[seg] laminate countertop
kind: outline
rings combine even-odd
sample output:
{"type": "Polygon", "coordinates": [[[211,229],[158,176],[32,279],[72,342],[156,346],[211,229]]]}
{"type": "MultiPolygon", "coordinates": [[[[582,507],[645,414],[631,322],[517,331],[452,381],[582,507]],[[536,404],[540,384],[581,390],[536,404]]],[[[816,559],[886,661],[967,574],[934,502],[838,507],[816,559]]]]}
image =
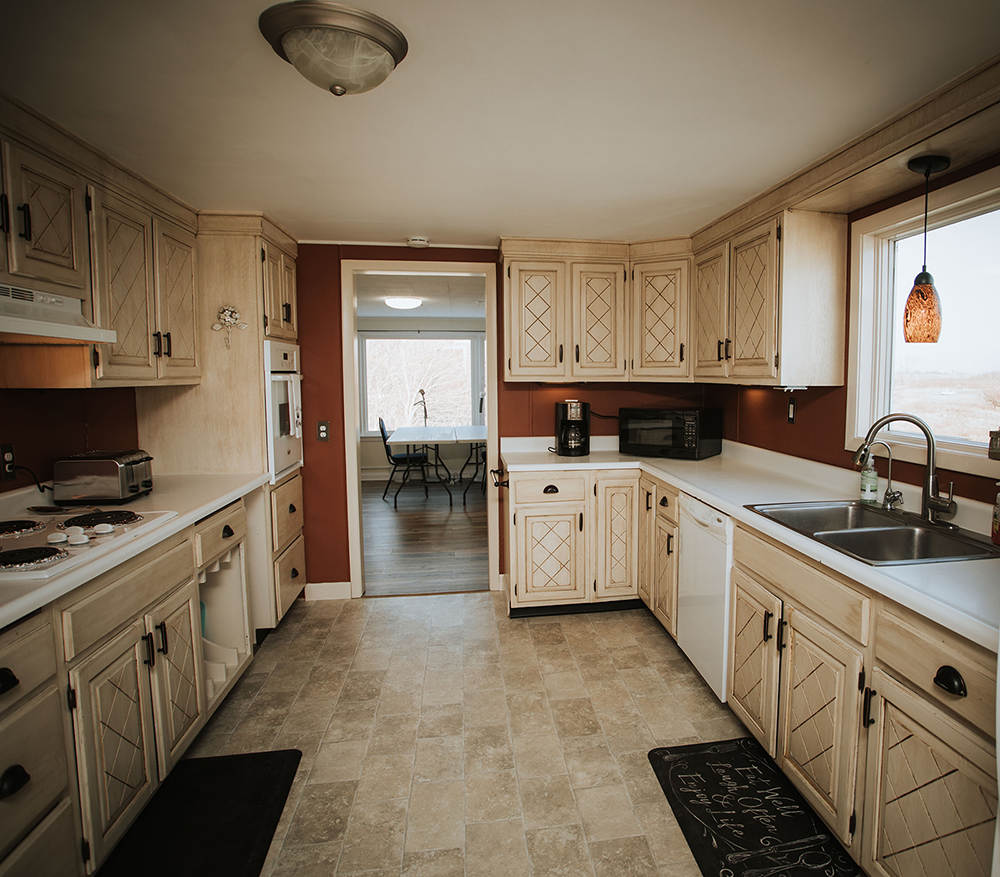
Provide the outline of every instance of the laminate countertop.
{"type": "MultiPolygon", "coordinates": [[[[726,514],[738,522],[940,624],[996,653],[1000,628],[1000,558],[875,567],[852,558],[745,508],[749,504],[807,501],[858,499],[860,473],[727,441],[720,455],[696,461],[643,458],[618,453],[616,437],[592,439],[589,457],[559,457],[544,449],[552,440],[528,439],[501,439],[501,457],[507,472],[637,469],[662,480],[726,514]]],[[[958,513],[953,520],[960,526],[981,533],[988,533],[990,506],[957,497],[958,513]]],[[[904,492],[904,508],[915,511],[920,509],[920,487],[895,483],[904,492]]],[[[883,492],[886,480],[880,478],[879,495],[883,492]]]]}
{"type": "MultiPolygon", "coordinates": [[[[226,474],[154,476],[154,488],[152,492],[121,507],[137,513],[172,510],[177,514],[131,540],[124,540],[120,546],[94,559],[48,579],[15,581],[0,581],[0,628],[14,622],[190,526],[265,484],[270,476],[266,474],[235,473],[226,474]]],[[[10,514],[31,504],[44,504],[52,500],[41,498],[34,487],[0,494],[0,512],[10,514]]]]}

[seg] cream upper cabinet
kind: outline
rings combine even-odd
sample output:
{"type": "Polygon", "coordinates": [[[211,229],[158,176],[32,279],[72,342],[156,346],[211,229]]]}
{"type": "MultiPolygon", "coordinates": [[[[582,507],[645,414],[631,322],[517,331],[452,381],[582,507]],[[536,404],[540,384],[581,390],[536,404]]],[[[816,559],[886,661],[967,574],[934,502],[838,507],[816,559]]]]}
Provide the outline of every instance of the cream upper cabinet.
{"type": "Polygon", "coordinates": [[[508,331],[506,336],[508,356],[508,377],[514,379],[529,378],[533,379],[546,378],[557,380],[566,377],[567,366],[563,325],[567,303],[567,265],[561,262],[515,262],[508,264],[508,331]]]}
{"type": "Polygon", "coordinates": [[[569,372],[571,377],[582,379],[623,379],[627,372],[625,324],[626,320],[626,269],[624,263],[610,264],[572,264],[571,269],[571,309],[573,325],[572,339],[573,351],[569,372]]]}
{"type": "Polygon", "coordinates": [[[596,534],[597,564],[594,586],[595,599],[627,599],[638,596],[637,573],[637,551],[636,542],[638,511],[638,477],[636,473],[598,473],[595,481],[596,507],[596,534]]]}
{"type": "Polygon", "coordinates": [[[285,339],[293,339],[297,337],[297,313],[295,260],[275,246],[262,239],[261,244],[261,254],[264,273],[263,278],[265,325],[265,334],[269,337],[285,339]]]}
{"type": "Polygon", "coordinates": [[[671,260],[633,265],[631,271],[631,305],[630,318],[631,344],[629,365],[631,377],[645,380],[684,380],[690,377],[691,350],[688,335],[689,266],[688,260],[671,260]]]}
{"type": "Polygon", "coordinates": [[[85,182],[79,174],[15,143],[5,142],[3,146],[4,188],[7,204],[2,212],[7,241],[7,269],[12,283],[32,287],[32,280],[39,280],[74,289],[75,293],[63,290],[67,294],[85,297],[89,286],[89,269],[85,204],[85,182]]]}
{"type": "Polygon", "coordinates": [[[97,345],[96,384],[124,386],[152,383],[188,384],[199,382],[200,370],[197,348],[194,235],[173,223],[152,214],[147,208],[98,188],[91,187],[92,257],[94,268],[94,313],[97,324],[117,331],[118,341],[97,345]]]}
{"type": "Polygon", "coordinates": [[[798,210],[788,210],[695,254],[694,309],[695,358],[694,371],[695,379],[751,384],[827,386],[843,384],[844,325],[846,301],[846,263],[847,223],[844,215],[798,210]]]}

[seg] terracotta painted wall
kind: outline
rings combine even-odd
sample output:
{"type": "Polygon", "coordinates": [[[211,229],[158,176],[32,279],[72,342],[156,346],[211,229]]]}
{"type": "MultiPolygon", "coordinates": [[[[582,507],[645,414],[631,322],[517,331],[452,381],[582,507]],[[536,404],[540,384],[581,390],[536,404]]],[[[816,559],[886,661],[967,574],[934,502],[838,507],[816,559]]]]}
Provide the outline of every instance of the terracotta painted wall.
{"type": "MultiPolygon", "coordinates": [[[[0,443],[14,443],[17,464],[32,469],[41,482],[50,481],[54,462],[69,455],[92,450],[133,449],[139,444],[134,390],[129,387],[85,390],[0,390],[0,443]]],[[[0,492],[28,486],[34,483],[29,473],[18,470],[16,480],[0,483],[0,492]]]]}

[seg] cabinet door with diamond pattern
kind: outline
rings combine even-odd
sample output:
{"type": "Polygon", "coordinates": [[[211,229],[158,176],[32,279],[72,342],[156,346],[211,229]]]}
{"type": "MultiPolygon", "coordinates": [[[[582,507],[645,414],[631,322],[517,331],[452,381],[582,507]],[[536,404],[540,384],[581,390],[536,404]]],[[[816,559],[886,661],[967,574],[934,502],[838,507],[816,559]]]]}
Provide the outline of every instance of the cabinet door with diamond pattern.
{"type": "Polygon", "coordinates": [[[612,477],[599,475],[597,479],[596,538],[597,551],[596,586],[595,590],[597,599],[619,599],[637,596],[637,541],[638,476],[612,477]]]}
{"type": "Polygon", "coordinates": [[[510,316],[507,337],[508,378],[563,378],[569,374],[570,358],[566,349],[567,292],[566,285],[567,265],[561,262],[513,262],[508,265],[509,273],[507,312],[510,316]]]}
{"type": "Polygon", "coordinates": [[[773,377],[777,375],[778,239],[778,219],[772,219],[732,239],[730,261],[730,293],[732,302],[730,319],[731,361],[728,374],[734,377],[773,377]]]}
{"type": "Polygon", "coordinates": [[[996,762],[993,746],[878,669],[872,677],[874,725],[869,729],[864,838],[861,865],[874,877],[989,877],[997,804],[996,762]]]}
{"type": "Polygon", "coordinates": [[[779,720],[779,760],[785,772],[807,800],[845,845],[850,845],[849,819],[854,807],[861,693],[858,686],[863,659],[859,650],[827,629],[814,622],[799,610],[786,608],[786,624],[782,635],[784,645],[779,720]]]}
{"type": "Polygon", "coordinates": [[[205,722],[205,699],[200,638],[198,631],[200,615],[196,582],[192,581],[168,597],[147,614],[145,620],[147,633],[152,634],[155,647],[155,662],[151,674],[159,778],[164,779],[205,722]]]}
{"type": "Polygon", "coordinates": [[[695,378],[714,378],[725,377],[728,373],[728,361],[725,357],[725,343],[728,331],[729,247],[727,242],[695,255],[694,278],[692,293],[694,314],[693,323],[693,370],[695,378]]]}
{"type": "Polygon", "coordinates": [[[197,346],[197,331],[195,283],[195,235],[165,220],[155,219],[154,224],[156,247],[157,306],[157,324],[162,334],[162,355],[159,359],[160,376],[166,378],[198,378],[200,374],[197,346]]]}
{"type": "Polygon", "coordinates": [[[4,147],[5,184],[9,200],[9,218],[11,226],[9,271],[13,274],[47,281],[81,290],[87,290],[89,270],[85,205],[85,182],[77,174],[26,149],[7,142],[4,147]]]}
{"type": "Polygon", "coordinates": [[[100,862],[152,796],[156,781],[155,748],[148,662],[149,649],[142,620],[138,619],[90,657],[82,661],[70,674],[70,682],[77,695],[77,708],[73,714],[82,809],[84,838],[90,843],[92,861],[100,862]]]}
{"type": "Polygon", "coordinates": [[[657,514],[655,520],[653,552],[653,613],[669,634],[676,639],[677,633],[677,585],[678,563],[678,525],[662,515],[657,514]]]}
{"type": "Polygon", "coordinates": [[[624,263],[611,264],[573,264],[572,269],[572,299],[573,343],[571,353],[570,373],[575,377],[585,379],[625,379],[627,375],[625,328],[626,301],[625,294],[626,267],[624,263]]]}
{"type": "Polygon", "coordinates": [[[580,602],[586,599],[585,581],[586,571],[584,548],[585,503],[538,508],[519,508],[516,515],[515,526],[518,572],[515,599],[516,604],[580,602]]]}
{"type": "Polygon", "coordinates": [[[646,379],[684,379],[689,377],[691,356],[688,340],[688,262],[675,260],[634,266],[632,280],[632,329],[630,369],[632,375],[646,379]]]}

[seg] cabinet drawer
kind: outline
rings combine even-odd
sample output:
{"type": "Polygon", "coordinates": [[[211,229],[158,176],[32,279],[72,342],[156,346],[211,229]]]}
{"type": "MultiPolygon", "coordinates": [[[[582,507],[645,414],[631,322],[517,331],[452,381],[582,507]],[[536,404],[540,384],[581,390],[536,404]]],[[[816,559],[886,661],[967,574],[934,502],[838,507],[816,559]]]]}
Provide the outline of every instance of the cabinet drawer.
{"type": "Polygon", "coordinates": [[[0,689],[6,689],[0,696],[0,713],[14,706],[55,673],[56,663],[52,626],[49,620],[28,619],[0,636],[0,689]]]}
{"type": "Polygon", "coordinates": [[[678,506],[679,490],[656,479],[655,484],[656,489],[655,494],[655,506],[657,516],[665,518],[675,523],[678,523],[678,506]]]}
{"type": "Polygon", "coordinates": [[[141,555],[136,566],[63,611],[61,618],[65,659],[69,661],[131,619],[160,597],[194,576],[191,547],[186,539],[165,551],[155,548],[141,555]]]}
{"type": "Polygon", "coordinates": [[[863,645],[869,642],[871,618],[871,599],[809,565],[792,553],[765,541],[741,528],[737,528],[734,537],[734,563],[741,565],[774,585],[787,596],[802,606],[809,608],[814,615],[833,625],[863,645]]]}
{"type": "Polygon", "coordinates": [[[587,485],[585,475],[566,475],[561,472],[515,480],[513,486],[514,502],[518,504],[532,504],[552,502],[566,503],[583,501],[586,496],[587,485]]]}
{"type": "Polygon", "coordinates": [[[298,596],[306,584],[304,537],[300,535],[274,562],[276,596],[278,604],[278,615],[280,619],[298,596]]]}
{"type": "Polygon", "coordinates": [[[195,565],[200,568],[234,547],[245,537],[247,530],[246,512],[242,499],[206,518],[194,526],[195,565]]]}
{"type": "Polygon", "coordinates": [[[75,877],[79,872],[77,866],[80,853],[76,838],[70,799],[65,797],[34,830],[0,865],[0,877],[75,877]]]}
{"type": "Polygon", "coordinates": [[[276,552],[280,551],[302,530],[304,521],[303,509],[302,478],[298,474],[288,481],[271,490],[272,551],[276,552]]]}
{"type": "Polygon", "coordinates": [[[994,663],[984,650],[924,619],[907,614],[905,618],[893,610],[882,608],[877,615],[875,654],[876,661],[892,669],[892,676],[902,676],[933,701],[945,707],[972,724],[992,739],[995,734],[996,675],[994,663]],[[959,672],[968,694],[960,696],[945,691],[933,682],[942,667],[951,667],[959,672]]]}
{"type": "Polygon", "coordinates": [[[53,805],[63,794],[67,786],[67,766],[59,694],[54,686],[8,716],[0,725],[0,774],[13,770],[19,765],[30,778],[18,791],[0,801],[0,857],[4,856],[53,805]]]}

